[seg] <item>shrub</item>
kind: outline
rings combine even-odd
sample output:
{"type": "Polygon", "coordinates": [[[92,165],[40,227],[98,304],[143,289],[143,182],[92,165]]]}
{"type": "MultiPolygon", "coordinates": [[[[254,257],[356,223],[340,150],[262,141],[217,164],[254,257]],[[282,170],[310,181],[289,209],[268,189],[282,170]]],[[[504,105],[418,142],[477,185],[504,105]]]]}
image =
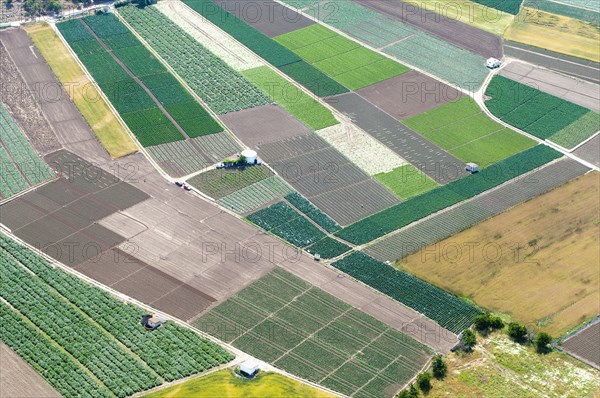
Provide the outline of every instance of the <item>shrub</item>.
{"type": "Polygon", "coordinates": [[[550,345],[552,341],[552,338],[548,333],[542,332],[537,335],[535,342],[536,350],[539,353],[543,354],[547,353],[551,351],[551,349],[550,345]]]}
{"type": "Polygon", "coordinates": [[[462,347],[464,351],[468,352],[472,351],[473,348],[476,344],[476,336],[474,332],[470,329],[467,329],[463,331],[460,342],[462,347]]]}
{"type": "Polygon", "coordinates": [[[510,322],[508,325],[508,329],[507,333],[510,338],[514,341],[518,343],[523,343],[527,341],[527,329],[526,327],[515,322],[510,322]]]}
{"type": "Polygon", "coordinates": [[[444,361],[443,355],[439,354],[435,356],[434,356],[432,360],[432,372],[434,377],[439,380],[444,379],[447,373],[447,365],[444,361]]]}
{"type": "Polygon", "coordinates": [[[487,312],[477,316],[474,321],[475,327],[480,334],[486,334],[493,330],[498,330],[504,328],[504,323],[500,317],[494,316],[487,312]]]}
{"type": "Polygon", "coordinates": [[[417,377],[417,384],[420,390],[424,392],[426,395],[430,391],[432,387],[431,382],[432,375],[428,372],[423,372],[425,373],[420,373],[417,377]]]}

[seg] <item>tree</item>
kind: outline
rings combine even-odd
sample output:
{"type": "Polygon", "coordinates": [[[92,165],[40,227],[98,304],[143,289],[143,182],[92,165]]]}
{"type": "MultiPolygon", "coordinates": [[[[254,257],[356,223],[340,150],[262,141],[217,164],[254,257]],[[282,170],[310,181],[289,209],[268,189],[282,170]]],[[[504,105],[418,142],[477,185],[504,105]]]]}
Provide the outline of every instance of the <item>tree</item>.
{"type": "Polygon", "coordinates": [[[438,354],[439,355],[434,356],[432,360],[432,372],[434,377],[439,380],[443,379],[446,376],[447,372],[447,364],[445,363],[442,355],[438,354]]]}
{"type": "Polygon", "coordinates": [[[432,387],[431,382],[432,377],[431,373],[427,372],[423,372],[425,373],[420,373],[417,377],[416,381],[419,388],[424,394],[428,394],[430,391],[432,387]]]}
{"type": "Polygon", "coordinates": [[[551,351],[550,345],[552,341],[552,338],[548,333],[542,332],[537,335],[535,342],[536,350],[539,353],[543,354],[547,353],[551,351]]]}
{"type": "Polygon", "coordinates": [[[526,327],[515,322],[510,322],[508,326],[508,330],[507,332],[509,337],[514,341],[518,343],[523,343],[527,341],[527,329],[526,327]]]}
{"type": "Polygon", "coordinates": [[[464,350],[468,352],[470,352],[476,344],[476,336],[474,332],[470,329],[465,329],[462,334],[461,340],[461,344],[464,350]]]}
{"type": "Polygon", "coordinates": [[[484,335],[489,333],[490,331],[502,329],[504,327],[504,323],[500,317],[494,316],[487,312],[477,316],[474,321],[475,327],[477,331],[484,335]]]}
{"type": "Polygon", "coordinates": [[[408,388],[400,392],[397,396],[397,398],[417,398],[419,397],[419,393],[417,389],[414,384],[411,384],[408,388]]]}

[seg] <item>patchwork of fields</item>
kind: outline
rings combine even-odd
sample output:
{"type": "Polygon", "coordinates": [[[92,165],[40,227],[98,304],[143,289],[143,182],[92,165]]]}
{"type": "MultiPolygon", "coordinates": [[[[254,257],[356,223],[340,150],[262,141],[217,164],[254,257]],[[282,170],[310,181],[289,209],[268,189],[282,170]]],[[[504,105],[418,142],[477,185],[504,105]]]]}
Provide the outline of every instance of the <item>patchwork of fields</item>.
{"type": "Polygon", "coordinates": [[[431,350],[409,337],[389,327],[282,270],[276,269],[204,315],[194,322],[197,327],[255,356],[289,372],[337,391],[355,397],[391,397],[423,367],[431,354],[431,350]]]}
{"type": "Polygon", "coordinates": [[[64,22],[56,26],[73,49],[143,146],[150,146],[214,133],[222,131],[221,127],[168,71],[113,14],[91,16],[83,19],[64,22]]]}
{"type": "Polygon", "coordinates": [[[25,135],[13,119],[4,105],[0,103],[0,199],[6,199],[33,186],[37,185],[54,177],[55,175],[54,171],[50,169],[30,145],[25,135]]]}
{"type": "Polygon", "coordinates": [[[4,326],[0,331],[0,338],[36,368],[42,370],[46,380],[64,396],[71,397],[86,395],[93,391],[96,396],[111,396],[124,397],[159,385],[166,381],[176,380],[232,360],[233,356],[218,346],[181,327],[168,323],[155,333],[148,333],[139,322],[144,311],[132,305],[122,303],[106,293],[52,266],[39,256],[0,234],[0,255],[2,262],[0,269],[0,294],[5,301],[0,304],[0,316],[4,326]]]}
{"type": "Polygon", "coordinates": [[[415,28],[398,20],[390,18],[368,8],[353,2],[336,2],[332,0],[317,3],[303,11],[323,22],[330,25],[357,39],[394,57],[400,61],[419,68],[465,89],[476,89],[482,84],[488,72],[484,65],[485,57],[459,47],[415,28]]]}
{"type": "Polygon", "coordinates": [[[486,90],[487,99],[486,104],[490,112],[507,123],[542,139],[547,139],[567,148],[571,148],[590,137],[600,130],[600,114],[558,97],[553,96],[537,89],[517,82],[502,76],[495,76],[486,90]]]}

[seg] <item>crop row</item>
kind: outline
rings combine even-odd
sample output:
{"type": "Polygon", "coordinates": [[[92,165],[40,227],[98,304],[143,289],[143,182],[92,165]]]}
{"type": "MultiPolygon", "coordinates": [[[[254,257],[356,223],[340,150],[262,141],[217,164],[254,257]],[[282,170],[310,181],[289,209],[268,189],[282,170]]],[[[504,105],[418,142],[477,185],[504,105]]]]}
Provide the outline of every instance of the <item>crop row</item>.
{"type": "MultiPolygon", "coordinates": [[[[486,90],[486,96],[491,98],[485,102],[490,112],[507,123],[542,139],[547,139],[556,133],[565,129],[579,120],[590,118],[598,120],[598,114],[587,109],[558,97],[553,96],[530,86],[522,84],[502,76],[495,76],[486,90]]],[[[574,140],[564,136],[561,141],[570,147],[578,144],[577,140],[582,140],[589,137],[598,131],[599,127],[594,123],[580,124],[574,140]]]]}
{"type": "Polygon", "coordinates": [[[208,50],[176,24],[154,7],[139,8],[131,6],[120,8],[119,12],[125,19],[161,56],[170,66],[174,68],[189,85],[207,104],[217,115],[258,106],[270,103],[271,99],[223,61],[208,50]]]}
{"type": "Polygon", "coordinates": [[[459,333],[471,325],[474,319],[480,312],[476,307],[434,286],[415,277],[376,260],[361,252],[356,252],[332,264],[335,267],[366,284],[399,301],[432,319],[445,328],[455,333],[459,333]]]}
{"type": "Polygon", "coordinates": [[[66,350],[90,371],[118,397],[123,397],[160,385],[161,381],[157,374],[150,370],[123,349],[103,331],[95,325],[81,313],[64,301],[45,284],[30,274],[16,262],[14,258],[2,250],[1,254],[3,266],[0,270],[0,295],[39,328],[66,350]]]}
{"type": "Polygon", "coordinates": [[[5,303],[0,302],[0,321],[2,325],[0,329],[0,340],[12,349],[43,376],[45,380],[63,396],[67,398],[83,397],[88,398],[96,397],[101,398],[113,397],[110,391],[96,382],[89,374],[64,352],[59,349],[49,338],[39,333],[37,329],[18,314],[10,309],[5,303]]]}
{"type": "Polygon", "coordinates": [[[341,227],[333,220],[328,216],[322,212],[305,198],[296,192],[286,195],[285,199],[290,203],[297,209],[308,216],[308,217],[327,231],[331,233],[338,231],[341,227]]]}
{"type": "Polygon", "coordinates": [[[544,145],[538,145],[501,161],[481,170],[480,172],[449,183],[412,198],[357,222],[337,232],[336,235],[353,244],[363,244],[382,236],[445,208],[482,193],[503,183],[539,167],[561,156],[560,153],[544,145]]]}
{"type": "Polygon", "coordinates": [[[304,61],[292,51],[268,37],[234,15],[228,12],[210,0],[184,0],[185,4],[219,27],[264,59],[304,86],[309,90],[319,96],[326,96],[338,94],[349,91],[348,89],[304,61]]]}
{"type": "Polygon", "coordinates": [[[282,198],[294,190],[280,177],[278,176],[272,176],[236,191],[218,200],[217,203],[239,214],[247,213],[253,211],[271,201],[282,198]]]}
{"type": "Polygon", "coordinates": [[[189,330],[168,322],[152,333],[147,332],[139,322],[144,313],[141,309],[130,304],[125,304],[115,299],[106,293],[84,282],[77,278],[51,266],[42,258],[5,237],[0,234],[0,246],[15,258],[96,322],[123,344],[134,352],[165,380],[170,381],[188,376],[233,360],[232,355],[217,345],[202,338],[189,330]]]}
{"type": "Polygon", "coordinates": [[[321,258],[326,259],[330,259],[338,256],[352,249],[347,245],[343,243],[329,237],[325,237],[307,248],[307,251],[312,254],[319,254],[321,258]]]}
{"type": "Polygon", "coordinates": [[[57,24],[58,28],[73,49],[143,146],[151,146],[181,140],[185,138],[169,118],[166,112],[190,138],[222,131],[221,127],[167,70],[113,14],[90,16],[83,19],[119,61],[115,60],[103,47],[81,20],[73,20],[57,24]],[[141,85],[142,83],[163,107],[164,112],[141,85]],[[131,77],[119,63],[120,61],[140,82],[131,77]]]}

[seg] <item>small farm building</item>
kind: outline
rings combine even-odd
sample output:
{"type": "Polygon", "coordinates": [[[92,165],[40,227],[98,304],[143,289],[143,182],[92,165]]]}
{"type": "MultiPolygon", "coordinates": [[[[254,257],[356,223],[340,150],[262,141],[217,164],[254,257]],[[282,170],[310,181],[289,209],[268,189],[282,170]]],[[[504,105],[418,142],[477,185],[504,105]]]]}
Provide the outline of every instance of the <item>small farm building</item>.
{"type": "Polygon", "coordinates": [[[240,373],[245,376],[248,377],[253,377],[257,374],[259,370],[259,366],[257,362],[250,360],[249,360],[240,364],[240,373]]]}

